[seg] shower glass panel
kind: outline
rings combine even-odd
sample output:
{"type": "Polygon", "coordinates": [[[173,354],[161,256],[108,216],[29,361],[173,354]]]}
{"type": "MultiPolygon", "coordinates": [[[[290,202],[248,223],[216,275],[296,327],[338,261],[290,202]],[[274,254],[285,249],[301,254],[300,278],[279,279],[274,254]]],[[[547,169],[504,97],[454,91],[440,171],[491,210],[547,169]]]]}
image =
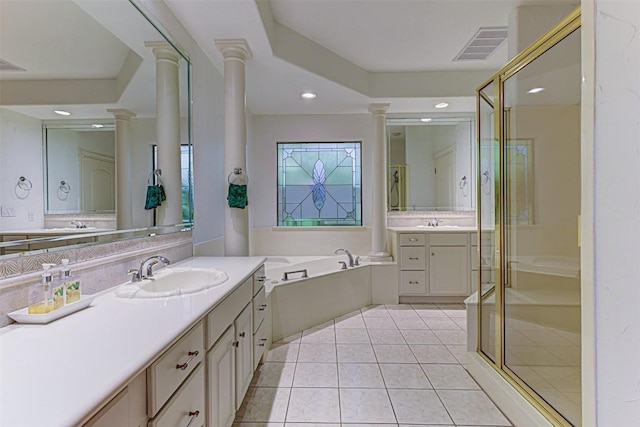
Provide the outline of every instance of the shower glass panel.
{"type": "Polygon", "coordinates": [[[580,29],[576,29],[526,65],[505,78],[502,91],[503,135],[503,184],[504,222],[503,275],[502,279],[504,306],[504,365],[506,370],[525,384],[573,425],[580,425],[581,400],[580,345],[580,250],[578,236],[580,205],[580,89],[581,82],[580,29]]]}
{"type": "Polygon", "coordinates": [[[479,336],[479,347],[482,352],[495,363],[496,344],[495,333],[496,329],[495,302],[496,295],[495,290],[496,273],[495,268],[495,258],[496,244],[495,227],[497,216],[496,207],[500,205],[496,201],[498,194],[496,186],[499,182],[499,142],[495,136],[494,129],[494,95],[495,85],[491,82],[479,91],[478,104],[479,166],[478,177],[479,187],[478,196],[479,200],[477,205],[481,207],[478,211],[480,264],[480,269],[478,294],[480,299],[479,308],[480,323],[482,327],[479,336]]]}

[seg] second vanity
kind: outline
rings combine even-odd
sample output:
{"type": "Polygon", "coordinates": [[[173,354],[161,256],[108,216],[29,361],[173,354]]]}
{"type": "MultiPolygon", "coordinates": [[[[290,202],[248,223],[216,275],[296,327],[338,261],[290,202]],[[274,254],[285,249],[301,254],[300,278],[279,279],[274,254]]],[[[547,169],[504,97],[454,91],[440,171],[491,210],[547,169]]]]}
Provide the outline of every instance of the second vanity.
{"type": "Polygon", "coordinates": [[[401,303],[442,302],[461,302],[471,294],[471,290],[476,288],[477,278],[477,232],[475,227],[438,226],[428,227],[389,227],[389,240],[393,257],[397,260],[399,268],[399,298],[401,303]]]}
{"type": "Polygon", "coordinates": [[[0,330],[0,426],[151,426],[206,425],[223,427],[231,424],[264,351],[268,348],[270,332],[264,282],[263,257],[232,258],[196,257],[177,264],[181,267],[218,269],[227,272],[229,279],[218,286],[189,295],[151,299],[122,298],[115,296],[116,286],[97,296],[91,307],[46,325],[11,325],[0,330]]]}

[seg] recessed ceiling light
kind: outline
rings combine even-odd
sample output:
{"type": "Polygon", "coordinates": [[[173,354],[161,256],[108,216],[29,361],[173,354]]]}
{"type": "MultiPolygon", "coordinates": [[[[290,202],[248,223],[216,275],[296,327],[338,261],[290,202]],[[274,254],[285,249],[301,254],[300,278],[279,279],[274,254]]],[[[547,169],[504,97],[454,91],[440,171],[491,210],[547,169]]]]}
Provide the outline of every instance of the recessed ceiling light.
{"type": "Polygon", "coordinates": [[[535,87],[537,88],[533,88],[527,91],[528,94],[534,94],[539,93],[545,90],[545,88],[541,87],[535,87]]]}
{"type": "Polygon", "coordinates": [[[54,110],[54,114],[55,113],[59,115],[67,116],[71,115],[71,113],[63,110],[54,110]]]}
{"type": "Polygon", "coordinates": [[[420,120],[423,122],[430,122],[433,120],[430,118],[421,118],[420,120]]]}
{"type": "Polygon", "coordinates": [[[449,106],[449,104],[445,102],[441,102],[443,103],[439,103],[433,106],[436,108],[439,109],[445,108],[449,106]]]}
{"type": "Polygon", "coordinates": [[[307,100],[314,99],[317,97],[316,93],[310,92],[303,92],[301,95],[302,98],[307,100]]]}
{"type": "Polygon", "coordinates": [[[95,129],[103,128],[105,126],[102,124],[92,124],[91,127],[95,129]]]}

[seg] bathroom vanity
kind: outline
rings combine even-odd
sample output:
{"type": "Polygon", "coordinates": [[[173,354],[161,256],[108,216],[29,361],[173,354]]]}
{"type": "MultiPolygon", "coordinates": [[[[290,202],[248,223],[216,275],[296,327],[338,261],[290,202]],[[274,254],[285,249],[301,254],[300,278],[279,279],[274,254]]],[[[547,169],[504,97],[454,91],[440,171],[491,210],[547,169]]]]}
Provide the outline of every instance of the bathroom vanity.
{"type": "Polygon", "coordinates": [[[210,268],[225,271],[230,279],[217,286],[194,294],[165,298],[126,299],[115,296],[115,286],[97,296],[91,307],[47,325],[11,325],[2,329],[0,336],[2,380],[0,384],[0,424],[10,426],[65,426],[76,425],[99,426],[147,426],[206,425],[220,427],[230,426],[248,388],[254,371],[270,342],[269,310],[264,284],[263,257],[231,258],[195,257],[178,264],[185,267],[210,268]]]}
{"type": "Polygon", "coordinates": [[[398,262],[400,303],[441,302],[461,302],[475,289],[477,281],[477,233],[475,227],[435,226],[437,227],[389,227],[389,240],[393,256],[398,262]]]}

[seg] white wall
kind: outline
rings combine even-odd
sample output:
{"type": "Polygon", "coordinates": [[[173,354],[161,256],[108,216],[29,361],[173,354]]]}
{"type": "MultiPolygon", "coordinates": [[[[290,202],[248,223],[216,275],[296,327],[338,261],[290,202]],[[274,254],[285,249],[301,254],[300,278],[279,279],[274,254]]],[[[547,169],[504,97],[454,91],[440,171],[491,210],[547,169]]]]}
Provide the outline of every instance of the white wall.
{"type": "MultiPolygon", "coordinates": [[[[640,3],[634,0],[592,0],[584,2],[595,29],[595,60],[592,54],[585,58],[588,77],[595,65],[595,80],[587,80],[590,97],[583,106],[586,114],[593,112],[594,127],[586,130],[586,141],[593,134],[593,157],[587,157],[593,164],[592,182],[593,192],[587,194],[586,206],[591,209],[593,222],[584,225],[593,229],[592,252],[594,287],[587,282],[584,292],[594,292],[595,304],[583,308],[587,323],[595,322],[595,336],[584,337],[590,340],[583,348],[583,354],[593,361],[588,349],[595,342],[596,396],[587,395],[586,403],[598,403],[595,412],[597,426],[635,426],[640,418],[640,372],[638,363],[640,352],[640,218],[640,128],[638,119],[640,111],[640,3]]],[[[593,372],[593,365],[583,366],[583,372],[593,372]]],[[[583,51],[589,53],[587,40],[583,51]]],[[[588,416],[594,413],[588,408],[588,416]]]]}
{"type": "Polygon", "coordinates": [[[441,126],[405,126],[406,132],[405,147],[407,167],[407,205],[409,209],[431,207],[435,207],[435,165],[433,157],[436,139],[434,137],[435,128],[439,128],[441,126]]]}
{"type": "MultiPolygon", "coordinates": [[[[44,203],[42,145],[42,136],[41,121],[32,118],[0,107],[0,205],[13,208],[15,212],[15,217],[0,217],[0,230],[12,230],[36,228],[42,228],[44,224],[44,203]],[[26,198],[20,199],[15,193],[15,187],[20,176],[23,176],[31,181],[33,187],[26,198]],[[28,220],[31,211],[33,220],[28,220]]],[[[19,191],[18,193],[22,198],[26,193],[19,191]]]]}
{"type": "Polygon", "coordinates": [[[223,169],[224,157],[224,77],[162,1],[142,0],[141,2],[150,15],[160,23],[168,32],[171,38],[188,53],[192,64],[192,134],[194,161],[194,191],[195,225],[193,233],[194,243],[196,245],[224,236],[224,211],[226,192],[225,188],[226,180],[223,169]]]}
{"type": "MultiPolygon", "coordinates": [[[[249,204],[250,228],[264,228],[258,231],[252,230],[252,253],[259,254],[268,253],[268,245],[270,241],[278,240],[278,246],[285,245],[289,248],[289,255],[321,252],[326,254],[337,248],[332,238],[322,249],[310,241],[302,238],[301,230],[287,231],[278,230],[274,232],[270,229],[277,225],[277,175],[276,142],[362,141],[362,217],[364,226],[369,225],[371,220],[371,185],[373,173],[371,169],[371,148],[374,141],[374,127],[370,113],[346,115],[266,115],[253,117],[253,137],[248,144],[249,204]]],[[[365,251],[363,233],[346,228],[332,232],[339,234],[342,246],[349,248],[350,243],[368,253],[368,245],[365,251]]]]}

